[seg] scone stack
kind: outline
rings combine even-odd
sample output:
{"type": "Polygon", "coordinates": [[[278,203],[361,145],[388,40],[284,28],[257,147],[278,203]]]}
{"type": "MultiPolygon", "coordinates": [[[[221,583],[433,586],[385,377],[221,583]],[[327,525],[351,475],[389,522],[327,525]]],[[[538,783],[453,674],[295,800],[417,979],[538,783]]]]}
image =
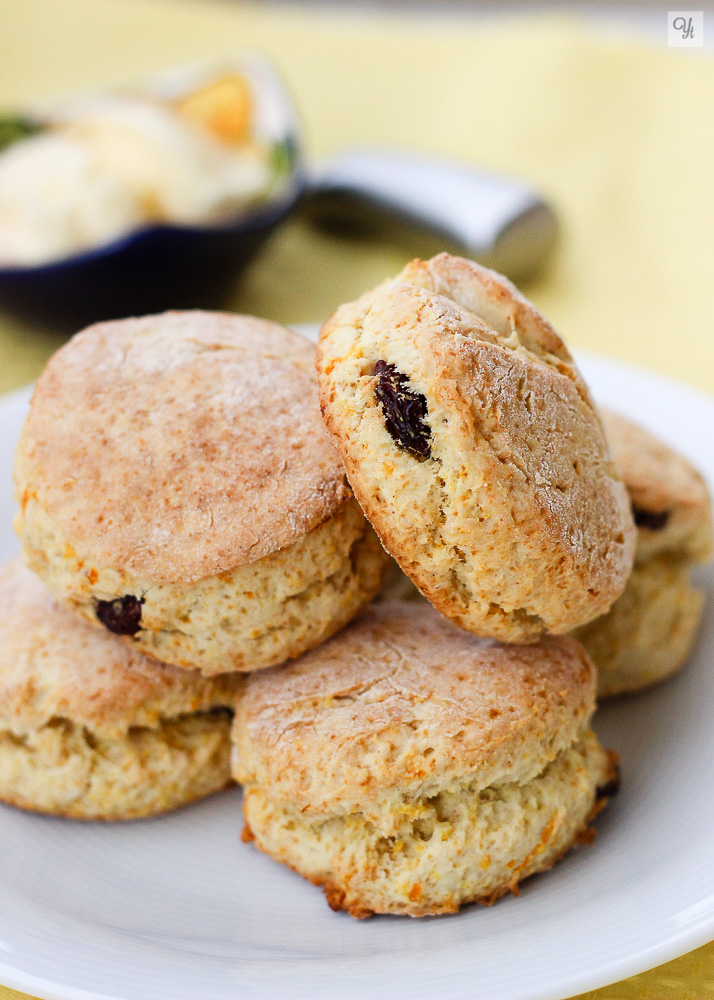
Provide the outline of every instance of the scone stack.
{"type": "Polygon", "coordinates": [[[73,817],[113,819],[152,815],[194,800],[236,780],[244,786],[244,838],[324,888],[329,904],[359,917],[377,913],[420,915],[456,912],[467,901],[492,902],[590,836],[590,822],[618,787],[616,756],[601,747],[590,726],[596,695],[642,688],[680,668],[694,638],[703,602],[689,581],[690,565],[709,556],[711,509],[704,482],[684,460],[620,417],[602,418],[556,330],[505,279],[468,261],[442,253],[337,310],[323,327],[317,352],[299,335],[257,318],[194,312],[102,323],[77,335],[52,358],[37,385],[17,454],[18,527],[26,566],[11,562],[0,580],[0,798],[15,805],[73,817]],[[389,568],[386,591],[403,599],[374,603],[389,568]]]}
{"type": "Polygon", "coordinates": [[[16,561],[3,571],[0,653],[0,799],[24,807],[73,817],[114,819],[153,815],[227,786],[230,776],[230,723],[244,674],[301,655],[345,625],[379,590],[387,557],[346,484],[343,468],[319,415],[313,345],[283,327],[253,318],[203,313],[173,314],[100,324],[77,335],[51,359],[36,388],[16,456],[15,476],[20,507],[17,522],[27,568],[16,561]]]}

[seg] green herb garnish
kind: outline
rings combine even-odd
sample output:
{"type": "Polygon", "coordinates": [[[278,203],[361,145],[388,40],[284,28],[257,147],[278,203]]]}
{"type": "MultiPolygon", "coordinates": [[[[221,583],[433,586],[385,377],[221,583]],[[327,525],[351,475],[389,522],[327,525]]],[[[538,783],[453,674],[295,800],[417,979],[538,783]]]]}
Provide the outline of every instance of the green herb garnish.
{"type": "Polygon", "coordinates": [[[46,126],[24,115],[9,114],[0,116],[0,152],[17,142],[42,132],[46,126]]]}
{"type": "Polygon", "coordinates": [[[270,151],[270,161],[273,172],[278,177],[288,176],[292,172],[297,154],[297,148],[295,140],[293,136],[289,135],[273,144],[270,151]]]}

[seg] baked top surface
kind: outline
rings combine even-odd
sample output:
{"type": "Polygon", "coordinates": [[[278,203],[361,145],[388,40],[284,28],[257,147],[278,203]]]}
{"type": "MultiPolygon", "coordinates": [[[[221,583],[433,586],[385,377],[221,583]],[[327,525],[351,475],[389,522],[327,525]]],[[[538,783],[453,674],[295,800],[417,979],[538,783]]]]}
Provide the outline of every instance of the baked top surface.
{"type": "Polygon", "coordinates": [[[402,601],[369,606],[353,623],[327,643],[290,664],[249,677],[233,728],[240,779],[269,783],[269,797],[316,809],[358,802],[392,790],[458,778],[473,772],[478,784],[532,777],[563,748],[571,745],[594,708],[595,669],[581,645],[574,638],[547,638],[531,646],[509,646],[474,636],[451,623],[431,607],[402,601]]]}
{"type": "Polygon", "coordinates": [[[16,479],[20,502],[31,496],[50,515],[60,536],[78,551],[103,564],[158,582],[196,579],[224,572],[288,546],[334,513],[348,494],[342,466],[320,418],[313,362],[314,348],[306,339],[274,323],[249,317],[195,311],[100,323],[80,333],[52,357],[37,384],[16,460],[16,479]]]}

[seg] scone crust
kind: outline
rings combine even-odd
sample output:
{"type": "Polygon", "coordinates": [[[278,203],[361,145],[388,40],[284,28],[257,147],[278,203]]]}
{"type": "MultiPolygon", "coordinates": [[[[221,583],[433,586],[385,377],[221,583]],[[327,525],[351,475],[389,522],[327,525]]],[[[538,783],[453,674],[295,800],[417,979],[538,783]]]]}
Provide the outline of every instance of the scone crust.
{"type": "Polygon", "coordinates": [[[601,413],[614,458],[629,492],[638,528],[636,561],[640,563],[665,553],[676,558],[699,562],[707,561],[712,556],[712,521],[711,498],[704,478],[684,457],[639,425],[618,414],[603,409],[601,413]],[[661,525],[654,526],[659,518],[661,525]]]}
{"type": "Polygon", "coordinates": [[[341,453],[354,493],[387,549],[437,609],[474,633],[513,642],[530,642],[545,633],[562,634],[604,613],[622,591],[632,565],[635,532],[625,488],[613,463],[597,410],[562,340],[542,316],[502,277],[463,259],[442,254],[428,262],[415,261],[398,276],[353,303],[340,307],[322,328],[316,359],[324,418],[341,453]],[[427,401],[431,456],[421,461],[397,445],[385,427],[383,412],[375,394],[377,360],[392,364],[427,401]]]}
{"type": "Polygon", "coordinates": [[[389,602],[370,606],[341,633],[288,666],[251,675],[236,711],[233,733],[235,778],[243,783],[269,787],[269,797],[305,811],[359,811],[368,816],[382,809],[384,796],[391,791],[428,793],[429,786],[475,774],[482,788],[507,777],[523,781],[540,772],[559,751],[571,745],[594,709],[595,669],[581,645],[575,639],[547,637],[533,646],[506,646],[471,635],[452,624],[431,607],[415,603],[389,602]]]}
{"type": "Polygon", "coordinates": [[[349,495],[341,462],[320,419],[314,370],[314,348],[306,339],[274,323],[245,316],[191,311],[100,323],[77,335],[51,359],[37,383],[17,454],[15,472],[18,499],[24,512],[29,500],[48,516],[66,543],[100,564],[158,582],[192,581],[221,573],[287,547],[331,516],[349,495]]]}
{"type": "Polygon", "coordinates": [[[16,557],[0,571],[0,728],[20,734],[43,727],[55,719],[64,719],[109,738],[122,739],[132,727],[157,728],[163,720],[224,708],[233,709],[242,681],[238,675],[224,675],[208,679],[193,671],[180,670],[147,657],[105,631],[92,628],[56,602],[33,573],[16,557]]]}

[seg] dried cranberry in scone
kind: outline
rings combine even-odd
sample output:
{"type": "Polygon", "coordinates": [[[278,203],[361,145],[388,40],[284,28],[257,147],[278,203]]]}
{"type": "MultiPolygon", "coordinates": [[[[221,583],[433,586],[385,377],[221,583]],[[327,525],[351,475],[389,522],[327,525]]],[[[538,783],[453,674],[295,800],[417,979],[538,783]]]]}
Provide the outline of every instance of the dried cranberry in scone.
{"type": "Polygon", "coordinates": [[[430,454],[429,438],[431,433],[426,418],[429,412],[424,394],[414,392],[408,388],[409,378],[397,371],[396,367],[378,359],[375,367],[375,375],[377,379],[375,394],[383,409],[385,426],[396,443],[407,451],[419,456],[428,458],[430,454]]]}

